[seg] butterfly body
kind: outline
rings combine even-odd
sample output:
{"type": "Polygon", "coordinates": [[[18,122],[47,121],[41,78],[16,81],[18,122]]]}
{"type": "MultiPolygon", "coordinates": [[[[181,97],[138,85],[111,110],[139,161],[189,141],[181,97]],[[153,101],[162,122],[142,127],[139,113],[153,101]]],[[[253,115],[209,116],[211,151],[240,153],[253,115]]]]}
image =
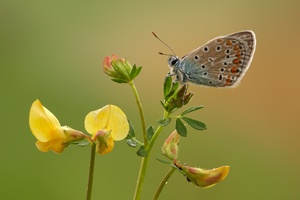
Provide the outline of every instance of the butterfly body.
{"type": "Polygon", "coordinates": [[[171,55],[168,59],[168,63],[171,69],[168,75],[172,76],[176,75],[176,80],[183,84],[190,82],[196,84],[217,87],[233,87],[237,85],[250,66],[255,51],[256,43],[255,34],[251,31],[242,31],[225,36],[221,36],[211,40],[202,46],[192,51],[186,55],[180,58],[175,55],[171,55]]]}

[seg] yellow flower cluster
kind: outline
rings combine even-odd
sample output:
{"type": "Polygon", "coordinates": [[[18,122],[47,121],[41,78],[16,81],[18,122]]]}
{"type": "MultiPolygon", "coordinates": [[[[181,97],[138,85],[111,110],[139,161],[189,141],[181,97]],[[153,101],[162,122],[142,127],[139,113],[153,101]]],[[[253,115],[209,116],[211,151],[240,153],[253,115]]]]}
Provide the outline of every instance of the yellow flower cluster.
{"type": "Polygon", "coordinates": [[[129,125],[126,116],[121,109],[113,105],[108,105],[95,111],[89,112],[85,119],[85,127],[88,133],[92,134],[92,138],[79,131],[66,126],[61,126],[58,120],[48,109],[43,106],[39,100],[33,102],[30,110],[29,119],[29,124],[32,134],[37,138],[36,146],[40,151],[45,152],[52,150],[53,152],[60,153],[72,142],[79,141],[86,138],[90,141],[96,143],[97,147],[96,151],[100,154],[105,154],[111,151],[114,146],[114,141],[123,140],[127,136],[129,129],[129,125]]]}

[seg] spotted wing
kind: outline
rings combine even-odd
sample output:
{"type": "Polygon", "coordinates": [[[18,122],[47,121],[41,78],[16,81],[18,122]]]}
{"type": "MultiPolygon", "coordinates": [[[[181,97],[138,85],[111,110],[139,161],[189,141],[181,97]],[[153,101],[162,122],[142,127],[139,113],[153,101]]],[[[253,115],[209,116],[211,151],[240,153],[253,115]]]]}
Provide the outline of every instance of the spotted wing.
{"type": "Polygon", "coordinates": [[[194,50],[182,58],[181,67],[183,72],[186,76],[186,82],[191,82],[197,84],[219,87],[223,87],[236,86],[248,69],[252,60],[255,51],[256,41],[254,32],[250,31],[243,31],[224,36],[218,37],[211,40],[204,45],[194,50]]]}

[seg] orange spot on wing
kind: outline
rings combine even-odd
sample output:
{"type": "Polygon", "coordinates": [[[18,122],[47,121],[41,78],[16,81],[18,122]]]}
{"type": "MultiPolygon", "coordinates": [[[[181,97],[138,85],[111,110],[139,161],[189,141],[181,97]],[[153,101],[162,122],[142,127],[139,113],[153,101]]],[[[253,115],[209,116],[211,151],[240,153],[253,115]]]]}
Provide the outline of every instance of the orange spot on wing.
{"type": "Polygon", "coordinates": [[[232,82],[230,78],[231,78],[231,76],[227,76],[229,77],[227,78],[225,83],[224,86],[228,86],[232,84],[232,82]]]}
{"type": "Polygon", "coordinates": [[[235,64],[239,64],[239,59],[234,59],[233,62],[235,64]]]}
{"type": "Polygon", "coordinates": [[[239,51],[234,55],[239,58],[241,56],[241,52],[239,51]]]}
{"type": "Polygon", "coordinates": [[[239,46],[237,45],[235,45],[233,49],[235,50],[239,50],[239,46]]]}
{"type": "Polygon", "coordinates": [[[232,41],[230,40],[229,39],[226,43],[226,45],[230,46],[231,44],[232,46],[232,41]]]}
{"type": "Polygon", "coordinates": [[[222,39],[217,39],[217,42],[222,42],[224,40],[222,39]]]}
{"type": "Polygon", "coordinates": [[[232,72],[230,73],[236,73],[240,72],[239,68],[237,67],[232,67],[230,71],[232,72]]]}

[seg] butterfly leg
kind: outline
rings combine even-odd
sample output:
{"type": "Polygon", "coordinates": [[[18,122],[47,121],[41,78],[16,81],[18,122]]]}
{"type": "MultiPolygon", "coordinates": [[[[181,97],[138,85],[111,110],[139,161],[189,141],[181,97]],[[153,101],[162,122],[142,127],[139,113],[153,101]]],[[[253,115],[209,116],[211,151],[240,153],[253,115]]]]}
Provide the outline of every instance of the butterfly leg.
{"type": "Polygon", "coordinates": [[[167,77],[171,77],[176,75],[176,77],[174,81],[172,82],[177,82],[179,80],[178,77],[178,76],[175,70],[173,69],[172,69],[168,72],[167,77]]]}
{"type": "Polygon", "coordinates": [[[168,72],[167,76],[174,76],[176,74],[171,72],[171,71],[169,72],[168,72]]]}

